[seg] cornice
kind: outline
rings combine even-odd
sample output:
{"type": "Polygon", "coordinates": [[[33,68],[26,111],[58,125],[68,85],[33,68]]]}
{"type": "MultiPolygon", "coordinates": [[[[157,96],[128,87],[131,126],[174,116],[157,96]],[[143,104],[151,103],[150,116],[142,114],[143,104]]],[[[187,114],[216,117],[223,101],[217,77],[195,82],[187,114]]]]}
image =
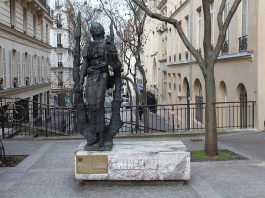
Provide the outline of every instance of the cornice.
{"type": "Polygon", "coordinates": [[[163,0],[158,4],[157,9],[161,10],[160,9],[167,3],[167,0],[163,0]]]}
{"type": "Polygon", "coordinates": [[[187,0],[181,4],[178,8],[179,9],[176,9],[174,13],[171,13],[173,14],[169,17],[173,17],[179,14],[183,9],[187,4],[188,6],[188,4],[190,1],[191,0],[187,0]]]}
{"type": "Polygon", "coordinates": [[[1,90],[0,92],[0,96],[4,96],[8,95],[15,94],[27,91],[29,91],[45,87],[49,87],[51,86],[51,82],[47,82],[45,83],[37,84],[33,85],[20,87],[7,89],[8,90],[1,90]]]}

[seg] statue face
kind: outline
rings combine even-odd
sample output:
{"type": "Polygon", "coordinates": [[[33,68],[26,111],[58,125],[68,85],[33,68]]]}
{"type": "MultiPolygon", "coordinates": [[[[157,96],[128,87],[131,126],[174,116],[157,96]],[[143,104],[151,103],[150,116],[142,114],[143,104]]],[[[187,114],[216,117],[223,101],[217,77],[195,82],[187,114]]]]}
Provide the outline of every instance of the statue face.
{"type": "Polygon", "coordinates": [[[90,32],[92,36],[96,36],[103,35],[105,34],[103,26],[99,23],[95,22],[92,22],[90,29],[90,32]]]}

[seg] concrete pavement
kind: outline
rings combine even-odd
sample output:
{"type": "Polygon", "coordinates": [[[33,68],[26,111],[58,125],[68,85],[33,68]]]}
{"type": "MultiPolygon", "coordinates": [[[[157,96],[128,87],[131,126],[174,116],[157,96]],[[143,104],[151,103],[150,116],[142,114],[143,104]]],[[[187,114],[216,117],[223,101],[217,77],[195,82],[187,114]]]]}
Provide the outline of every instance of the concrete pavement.
{"type": "MultiPolygon", "coordinates": [[[[209,198],[239,198],[243,197],[256,198],[265,197],[265,133],[252,132],[246,133],[222,135],[219,138],[219,147],[224,149],[227,148],[240,154],[248,158],[249,160],[218,162],[197,162],[191,164],[191,179],[186,185],[180,185],[176,182],[82,182],[74,180],[74,151],[82,140],[40,141],[20,141],[22,140],[3,141],[6,148],[7,154],[22,155],[29,155],[25,160],[16,167],[12,168],[0,168],[0,197],[25,197],[29,198],[54,197],[58,198],[87,197],[99,198],[110,197],[134,198],[151,197],[158,197],[209,198]]],[[[177,140],[181,139],[190,150],[202,149],[204,141],[190,141],[193,139],[199,140],[204,138],[196,136],[180,138],[176,137],[156,137],[143,140],[162,140],[173,139],[177,140]]],[[[116,141],[134,141],[134,139],[125,140],[121,139],[116,141]]]]}

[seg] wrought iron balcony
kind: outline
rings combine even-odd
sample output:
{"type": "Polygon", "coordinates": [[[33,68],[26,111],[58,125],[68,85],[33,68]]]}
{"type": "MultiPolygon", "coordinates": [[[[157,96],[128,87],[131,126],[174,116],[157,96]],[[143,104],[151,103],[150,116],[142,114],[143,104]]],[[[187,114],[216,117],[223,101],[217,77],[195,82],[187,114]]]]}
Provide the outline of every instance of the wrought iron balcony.
{"type": "Polygon", "coordinates": [[[239,38],[239,52],[243,52],[247,51],[248,45],[248,36],[246,35],[239,38]]]}
{"type": "Polygon", "coordinates": [[[58,67],[63,67],[63,63],[62,62],[58,62],[58,67]]]}
{"type": "Polygon", "coordinates": [[[47,0],[36,0],[43,6],[45,7],[43,8],[46,8],[49,15],[50,17],[51,15],[51,10],[49,6],[47,4],[47,0]]]}
{"type": "Polygon", "coordinates": [[[224,41],[222,49],[222,54],[228,54],[229,52],[229,41],[227,40],[225,41],[224,41]]]}

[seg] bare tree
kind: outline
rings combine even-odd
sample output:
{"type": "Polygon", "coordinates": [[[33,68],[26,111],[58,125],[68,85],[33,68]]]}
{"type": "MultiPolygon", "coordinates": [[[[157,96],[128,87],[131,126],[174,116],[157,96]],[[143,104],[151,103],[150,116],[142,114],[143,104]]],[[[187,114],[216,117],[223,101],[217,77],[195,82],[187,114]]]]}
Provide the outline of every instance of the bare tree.
{"type": "Polygon", "coordinates": [[[217,18],[219,33],[216,45],[213,48],[211,38],[212,31],[211,24],[211,16],[210,12],[211,0],[202,0],[202,4],[204,16],[204,40],[203,44],[204,48],[204,56],[201,55],[195,48],[189,40],[182,29],[180,21],[171,17],[167,17],[157,13],[152,12],[147,6],[144,0],[131,0],[135,2],[149,17],[172,24],[176,28],[179,35],[184,44],[197,61],[198,64],[203,74],[205,82],[206,98],[206,120],[205,149],[205,153],[210,156],[214,156],[218,155],[217,136],[216,109],[215,105],[216,101],[216,91],[215,84],[214,67],[226,37],[226,33],[230,23],[241,1],[242,0],[234,0],[233,4],[227,16],[223,19],[223,14],[227,0],[222,0],[220,5],[218,14],[217,18]]]}
{"type": "MultiPolygon", "coordinates": [[[[146,89],[147,82],[146,75],[141,59],[141,53],[143,44],[144,36],[144,27],[147,15],[139,9],[139,7],[130,0],[125,0],[123,5],[118,4],[125,7],[123,13],[114,5],[100,0],[103,10],[114,25],[117,35],[121,39],[123,43],[123,47],[122,51],[124,59],[123,59],[128,68],[126,73],[123,78],[128,81],[132,83],[132,81],[128,78],[129,74],[133,77],[134,84],[133,86],[135,90],[136,96],[136,106],[139,106],[139,100],[144,108],[144,126],[145,132],[148,132],[149,125],[148,120],[147,99],[147,87],[146,89]],[[139,95],[137,85],[137,70],[139,71],[142,77],[143,81],[143,90],[142,97],[139,95]],[[131,55],[135,58],[135,62],[132,66],[131,55]],[[124,15],[124,12],[128,15],[127,19],[124,15]]],[[[136,110],[136,127],[138,130],[138,119],[138,110],[136,110]]]]}
{"type": "Polygon", "coordinates": [[[71,49],[73,49],[75,44],[75,27],[77,27],[77,18],[78,12],[80,12],[82,17],[81,30],[81,39],[80,43],[82,48],[89,39],[90,41],[91,36],[90,35],[89,28],[91,21],[95,20],[101,15],[101,11],[99,8],[95,7],[90,3],[90,5],[86,0],[85,2],[70,0],[66,0],[65,3],[66,11],[68,20],[69,32],[70,41],[71,49]]]}

